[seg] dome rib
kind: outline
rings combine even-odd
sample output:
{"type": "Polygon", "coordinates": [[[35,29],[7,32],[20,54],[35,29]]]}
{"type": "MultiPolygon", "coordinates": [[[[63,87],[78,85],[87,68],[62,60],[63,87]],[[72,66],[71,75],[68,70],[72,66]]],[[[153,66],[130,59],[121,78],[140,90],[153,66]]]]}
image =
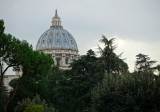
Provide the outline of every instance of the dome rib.
{"type": "Polygon", "coordinates": [[[61,48],[65,48],[64,47],[63,39],[61,35],[61,30],[58,26],[59,35],[58,35],[60,39],[61,47],[61,48]]]}

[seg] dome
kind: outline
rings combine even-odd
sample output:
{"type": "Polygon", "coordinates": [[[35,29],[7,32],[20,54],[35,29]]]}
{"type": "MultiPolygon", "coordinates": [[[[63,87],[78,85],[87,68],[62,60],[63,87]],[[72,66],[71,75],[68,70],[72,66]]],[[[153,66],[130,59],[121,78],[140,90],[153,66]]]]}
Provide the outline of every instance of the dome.
{"type": "Polygon", "coordinates": [[[71,34],[66,30],[65,30],[61,24],[61,22],[60,18],[57,13],[57,11],[56,9],[55,15],[52,19],[51,23],[52,23],[49,29],[44,32],[40,37],[37,43],[36,48],[37,51],[43,52],[52,56],[55,65],[59,66],[59,68],[64,70],[71,69],[70,64],[74,60],[78,60],[80,55],[78,53],[78,49],[77,44],[75,40],[71,34]]]}
{"type": "Polygon", "coordinates": [[[42,34],[39,39],[37,43],[36,50],[40,50],[41,52],[41,50],[50,49],[66,49],[78,51],[77,43],[76,42],[74,38],[68,31],[64,29],[61,25],[60,17],[58,17],[57,10],[56,11],[55,15],[52,19],[52,23],[51,27],[42,34]]]}

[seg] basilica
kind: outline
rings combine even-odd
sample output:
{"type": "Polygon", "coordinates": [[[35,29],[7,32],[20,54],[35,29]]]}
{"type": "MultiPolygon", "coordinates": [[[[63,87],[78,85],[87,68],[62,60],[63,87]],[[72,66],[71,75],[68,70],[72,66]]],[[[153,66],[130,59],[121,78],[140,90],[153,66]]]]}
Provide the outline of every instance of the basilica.
{"type": "MultiPolygon", "coordinates": [[[[78,53],[78,49],[77,44],[73,36],[66,30],[65,30],[61,24],[61,22],[60,18],[57,13],[57,9],[55,12],[55,16],[52,19],[50,28],[43,33],[40,37],[38,41],[36,46],[36,50],[42,52],[49,54],[51,54],[52,57],[54,61],[54,64],[59,66],[60,69],[64,70],[71,69],[70,67],[70,63],[74,60],[75,60],[79,59],[80,55],[78,53]]],[[[9,86],[9,82],[13,79],[15,78],[19,78],[21,76],[22,72],[23,71],[17,71],[16,70],[15,75],[5,75],[4,82],[4,84],[9,92],[12,88],[9,86]]]]}
{"type": "Polygon", "coordinates": [[[55,16],[52,19],[50,28],[43,33],[40,37],[38,41],[36,46],[36,50],[42,52],[49,54],[51,54],[54,61],[55,65],[57,65],[61,68],[59,69],[70,69],[70,64],[72,61],[73,60],[77,60],[79,57],[77,44],[73,36],[66,30],[65,30],[61,24],[61,22],[60,18],[57,13],[57,9],[55,12],[55,16]]]}

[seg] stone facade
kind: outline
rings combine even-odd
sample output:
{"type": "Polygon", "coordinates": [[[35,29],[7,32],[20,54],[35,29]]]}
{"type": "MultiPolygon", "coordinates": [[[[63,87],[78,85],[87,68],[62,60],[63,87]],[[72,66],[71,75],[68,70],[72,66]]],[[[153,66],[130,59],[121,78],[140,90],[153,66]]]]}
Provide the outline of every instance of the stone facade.
{"type": "Polygon", "coordinates": [[[71,62],[73,61],[71,60],[75,60],[79,59],[79,56],[77,51],[73,50],[59,49],[54,50],[56,49],[45,49],[47,50],[42,50],[40,51],[48,54],[51,54],[54,61],[55,65],[59,65],[60,67],[60,69],[65,69],[63,70],[70,69],[70,67],[69,67],[71,62]]]}
{"type": "Polygon", "coordinates": [[[22,75],[22,72],[21,71],[17,71],[16,70],[15,75],[4,75],[4,85],[6,88],[6,89],[8,92],[12,90],[13,88],[9,86],[9,82],[13,79],[18,78],[22,75]]]}

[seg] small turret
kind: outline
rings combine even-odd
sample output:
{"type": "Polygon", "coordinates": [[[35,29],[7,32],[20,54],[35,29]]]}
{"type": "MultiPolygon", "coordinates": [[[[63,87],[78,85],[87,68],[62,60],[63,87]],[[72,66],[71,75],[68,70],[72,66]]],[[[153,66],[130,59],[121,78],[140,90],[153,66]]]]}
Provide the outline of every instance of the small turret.
{"type": "Polygon", "coordinates": [[[55,11],[55,16],[53,17],[51,23],[53,24],[50,26],[61,26],[61,21],[59,16],[58,18],[57,8],[55,11]]]}

